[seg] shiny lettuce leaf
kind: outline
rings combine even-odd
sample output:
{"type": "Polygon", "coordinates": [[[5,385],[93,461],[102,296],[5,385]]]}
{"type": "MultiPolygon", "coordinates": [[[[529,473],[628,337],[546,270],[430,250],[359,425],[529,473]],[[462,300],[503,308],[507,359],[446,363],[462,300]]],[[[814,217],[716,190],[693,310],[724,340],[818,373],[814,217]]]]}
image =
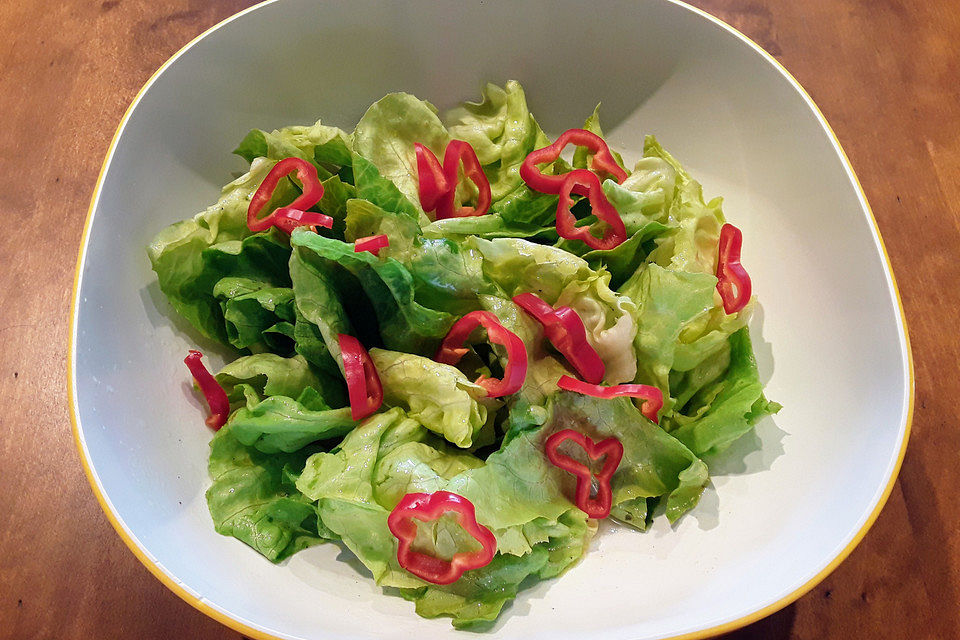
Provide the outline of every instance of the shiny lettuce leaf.
{"type": "MultiPolygon", "coordinates": [[[[450,314],[426,308],[415,301],[413,279],[408,270],[398,261],[390,258],[381,259],[367,252],[355,252],[353,245],[320,236],[309,231],[297,229],[291,237],[291,242],[299,259],[308,262],[317,274],[324,274],[334,293],[341,303],[351,305],[344,309],[362,342],[370,347],[381,344],[387,348],[414,353],[432,353],[455,320],[450,314]]],[[[333,355],[334,350],[328,340],[326,345],[333,355]]],[[[334,310],[337,317],[342,318],[339,310],[334,310]]]]}
{"type": "Polygon", "coordinates": [[[385,405],[401,407],[409,416],[431,431],[443,437],[457,447],[466,448],[473,444],[473,439],[487,422],[487,393],[484,388],[470,381],[455,367],[413,354],[371,348],[369,354],[378,373],[383,389],[385,405]]]}
{"type": "Polygon", "coordinates": [[[718,351],[720,363],[707,362],[705,369],[719,370],[725,353],[728,364],[723,374],[715,378],[702,370],[692,370],[675,384],[688,399],[669,418],[669,426],[673,426],[671,433],[699,455],[718,454],[747,432],[763,417],[779,412],[780,404],[765,399],[748,331],[744,326],[728,338],[728,350],[718,351]]]}
{"type": "MultiPolygon", "coordinates": [[[[450,136],[438,117],[432,105],[407,93],[392,93],[373,104],[359,121],[353,135],[353,151],[375,166],[380,176],[393,184],[417,213],[422,213],[419,198],[419,185],[414,144],[421,143],[442,159],[450,136]]],[[[361,180],[355,162],[354,171],[360,197],[366,198],[360,186],[361,180]]],[[[395,210],[383,202],[367,198],[386,209],[395,210]]]]}
{"type": "Polygon", "coordinates": [[[228,341],[238,349],[267,350],[286,355],[291,352],[295,318],[293,289],[288,287],[270,287],[265,282],[249,278],[225,277],[216,284],[213,290],[214,297],[220,300],[228,341]]]}
{"type": "Polygon", "coordinates": [[[466,102],[444,114],[444,122],[452,138],[466,141],[472,145],[490,181],[493,202],[497,202],[523,184],[519,174],[520,165],[526,156],[538,146],[543,146],[548,143],[528,108],[524,92],[519,83],[511,80],[502,88],[492,84],[485,85],[480,103],[466,102]]]}
{"type": "Polygon", "coordinates": [[[317,544],[334,535],[323,527],[319,527],[316,506],[296,489],[296,478],[312,451],[306,450],[292,454],[265,454],[240,442],[229,425],[215,433],[210,445],[209,472],[213,481],[205,495],[216,532],[234,537],[250,546],[269,560],[278,562],[303,549],[317,544]]]}
{"type": "MultiPolygon", "coordinates": [[[[176,311],[185,318],[203,335],[226,344],[228,340],[221,307],[213,292],[214,286],[224,277],[245,277],[258,280],[272,286],[290,286],[285,266],[289,250],[285,240],[276,230],[251,235],[246,223],[247,207],[251,196],[274,164],[267,160],[257,160],[251,167],[249,172],[224,187],[217,202],[192,218],[168,226],[155,236],[148,247],[148,255],[162,291],[176,311]]],[[[275,202],[292,201],[298,191],[289,183],[281,183],[275,202]]]]}

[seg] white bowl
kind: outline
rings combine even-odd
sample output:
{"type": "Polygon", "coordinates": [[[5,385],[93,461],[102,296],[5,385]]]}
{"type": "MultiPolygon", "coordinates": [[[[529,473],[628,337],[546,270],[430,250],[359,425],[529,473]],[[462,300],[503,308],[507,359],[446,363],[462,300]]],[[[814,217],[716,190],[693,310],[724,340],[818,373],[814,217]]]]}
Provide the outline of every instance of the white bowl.
{"type": "Polygon", "coordinates": [[[560,578],[525,589],[488,635],[492,638],[698,638],[730,630],[783,607],[810,589],[846,556],[872,523],[890,491],[904,451],[912,408],[912,372],[903,316],[875,222],[841,146],[809,97],[782,67],[744,36],[697,9],[665,0],[597,4],[493,1],[477,4],[312,2],[285,0],[257,6],[218,25],[185,47],[155,74],[132,103],[110,147],[92,200],[78,267],[71,337],[71,398],[77,440],[93,489],[118,532],[139,559],[180,597],[252,638],[361,638],[381,637],[464,638],[445,619],[421,620],[407,601],[385,595],[330,545],[312,548],[275,567],[238,541],[215,534],[204,500],[209,433],[203,426],[181,357],[195,343],[160,295],[143,248],[159,228],[204,208],[243,163],[229,152],[248,130],[324,120],[350,129],[369,103],[392,90],[408,90],[443,107],[478,94],[482,81],[521,80],[537,119],[552,133],[580,124],[598,100],[613,145],[637,157],[644,132],[652,132],[703,182],[707,196],[724,195],[727,217],[745,231],[744,258],[763,308],[752,324],[767,395],[785,407],[740,443],[725,465],[696,510],[671,529],[662,521],[646,534],[610,528],[597,537],[584,561],[560,578]]]}

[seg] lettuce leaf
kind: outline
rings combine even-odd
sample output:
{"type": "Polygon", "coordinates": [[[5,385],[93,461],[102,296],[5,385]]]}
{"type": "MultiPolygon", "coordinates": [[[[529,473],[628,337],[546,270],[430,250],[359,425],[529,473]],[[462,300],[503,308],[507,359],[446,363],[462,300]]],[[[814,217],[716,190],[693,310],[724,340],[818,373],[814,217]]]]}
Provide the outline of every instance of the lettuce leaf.
{"type": "Polygon", "coordinates": [[[387,406],[398,406],[405,410],[408,416],[458,447],[465,448],[472,446],[474,438],[487,421],[487,407],[483,400],[488,396],[485,389],[469,380],[457,368],[417,355],[371,348],[369,353],[383,385],[384,401],[387,406]]]}
{"type": "MultiPolygon", "coordinates": [[[[290,286],[285,266],[289,250],[286,241],[275,229],[252,235],[246,225],[246,213],[250,197],[275,163],[267,160],[257,160],[251,167],[249,172],[224,187],[217,203],[192,218],[170,225],[157,234],[148,247],[148,255],[162,291],[176,311],[185,318],[204,336],[228,344],[221,306],[212,291],[216,283],[226,276],[255,278],[272,286],[290,286]]],[[[292,201],[297,192],[290,182],[279,185],[276,202],[292,201]]]]}
{"type": "Polygon", "coordinates": [[[518,82],[511,80],[502,88],[488,83],[483,90],[481,103],[466,102],[456,108],[449,110],[443,117],[452,138],[466,141],[472,145],[490,181],[493,202],[497,202],[523,184],[519,174],[519,169],[525,157],[534,149],[537,142],[545,139],[527,106],[524,91],[518,82]]]}
{"type": "MultiPolygon", "coordinates": [[[[666,514],[671,523],[696,505],[708,479],[707,465],[677,439],[643,416],[628,398],[602,399],[564,391],[553,396],[549,405],[551,417],[541,432],[543,439],[559,430],[570,428],[586,434],[596,441],[612,436],[620,440],[624,448],[623,458],[611,481],[613,492],[613,517],[636,528],[644,529],[647,510],[646,499],[659,498],[666,504],[666,514]]],[[[571,496],[575,484],[572,475],[565,474],[566,489],[571,496]]]]}
{"type": "MultiPolygon", "coordinates": [[[[350,320],[357,332],[357,336],[366,345],[381,344],[390,349],[416,353],[432,353],[455,320],[450,314],[425,308],[414,300],[414,283],[409,271],[399,262],[391,258],[381,259],[367,252],[356,253],[352,245],[318,235],[307,230],[296,229],[290,239],[299,259],[310,263],[316,276],[326,279],[341,302],[354,305],[350,320]]],[[[331,309],[332,304],[327,303],[327,310],[319,309],[321,317],[332,311],[335,318],[343,319],[339,309],[331,309]]],[[[306,313],[298,298],[298,305],[311,322],[318,324],[321,320],[306,313]]],[[[324,333],[328,348],[332,355],[331,339],[324,333]]]]}
{"type": "Polygon", "coordinates": [[[301,550],[334,536],[324,527],[319,527],[316,508],[309,499],[303,496],[295,487],[297,475],[312,451],[307,450],[294,454],[267,455],[241,443],[229,425],[217,431],[210,444],[209,473],[214,481],[205,494],[216,532],[234,537],[248,545],[273,562],[278,562],[301,550]]]}
{"type": "MultiPolygon", "coordinates": [[[[670,172],[665,168],[663,162],[670,166],[676,176],[672,198],[670,199],[666,224],[672,229],[658,240],[658,246],[650,255],[651,260],[662,266],[677,270],[709,274],[715,273],[719,235],[724,218],[721,208],[722,198],[715,198],[709,202],[704,202],[701,185],[686,172],[677,160],[663,149],[653,136],[647,136],[644,145],[644,157],[661,159],[648,177],[638,177],[638,181],[650,179],[662,185],[664,190],[668,189],[670,172]]],[[[626,187],[636,189],[639,183],[626,187]]]]}
{"type": "Polygon", "coordinates": [[[593,271],[585,260],[561,249],[517,239],[486,240],[471,237],[465,245],[476,248],[483,256],[483,272],[492,281],[498,284],[507,297],[526,292],[533,292],[554,306],[568,305],[576,311],[584,322],[588,340],[604,361],[606,369],[605,381],[611,385],[634,379],[636,363],[631,345],[637,330],[633,315],[636,309],[630,298],[616,294],[609,288],[610,274],[603,270],[593,271]]]}
{"type": "Polygon", "coordinates": [[[295,317],[293,289],[288,287],[270,287],[264,282],[247,278],[225,277],[216,284],[213,290],[214,297],[220,300],[228,342],[238,349],[268,350],[287,355],[292,349],[295,317]]]}
{"type": "Polygon", "coordinates": [[[350,149],[352,145],[352,136],[338,128],[324,125],[318,120],[315,124],[307,126],[291,126],[268,132],[258,129],[252,129],[233,152],[252,163],[257,157],[264,157],[276,161],[289,157],[298,157],[317,164],[350,165],[350,149]]]}
{"type": "Polygon", "coordinates": [[[217,380],[226,391],[233,407],[240,406],[230,416],[228,423],[235,438],[245,445],[252,446],[265,453],[294,452],[316,441],[345,435],[354,426],[349,407],[331,409],[323,397],[336,398],[339,407],[344,399],[342,384],[311,368],[302,356],[283,358],[272,354],[264,353],[237,359],[223,368],[217,375],[217,380]]]}
{"type": "MultiPolygon", "coordinates": [[[[353,135],[353,151],[376,166],[382,177],[392,182],[419,214],[423,212],[419,202],[419,184],[414,143],[423,144],[441,158],[451,137],[438,117],[433,106],[407,93],[392,93],[373,104],[359,121],[353,135]]],[[[373,201],[385,208],[389,208],[381,203],[373,201]]]]}
{"type": "Polygon", "coordinates": [[[668,426],[673,425],[672,434],[699,455],[715,454],[722,451],[752,428],[760,418],[778,412],[780,405],[765,398],[750,340],[748,328],[742,327],[728,338],[729,351],[720,351],[721,356],[727,354],[726,359],[729,363],[723,375],[712,380],[710,375],[703,374],[684,377],[677,387],[684,391],[692,391],[691,398],[668,418],[668,426]]]}

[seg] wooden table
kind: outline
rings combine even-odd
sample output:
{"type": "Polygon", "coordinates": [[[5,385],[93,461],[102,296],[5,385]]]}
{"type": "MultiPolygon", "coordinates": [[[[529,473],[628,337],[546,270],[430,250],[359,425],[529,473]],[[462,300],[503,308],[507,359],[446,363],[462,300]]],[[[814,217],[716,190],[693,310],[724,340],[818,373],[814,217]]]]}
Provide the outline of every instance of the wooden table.
{"type": "MultiPolygon", "coordinates": [[[[69,427],[65,357],[74,266],[87,205],[108,143],[127,105],[154,70],[196,34],[249,4],[246,0],[39,0],[0,3],[0,174],[6,186],[0,192],[0,268],[0,425],[0,638],[239,638],[237,634],[190,607],[155,580],[124,546],[103,515],[84,477],[69,427]]],[[[825,581],[794,604],[728,638],[960,638],[960,428],[960,348],[960,106],[960,11],[955,0],[696,0],[696,4],[739,28],[782,62],[809,91],[835,129],[861,179],[879,223],[897,275],[909,323],[916,368],[916,408],[912,439],[897,485],[876,524],[853,554],[825,581]]]]}

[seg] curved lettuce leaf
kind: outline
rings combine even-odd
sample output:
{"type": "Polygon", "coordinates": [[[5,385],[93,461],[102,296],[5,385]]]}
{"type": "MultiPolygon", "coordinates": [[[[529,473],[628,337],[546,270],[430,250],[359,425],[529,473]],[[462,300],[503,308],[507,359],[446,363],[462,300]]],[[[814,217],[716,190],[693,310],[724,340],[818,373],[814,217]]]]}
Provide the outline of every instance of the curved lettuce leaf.
{"type": "MultiPolygon", "coordinates": [[[[612,436],[617,438],[624,447],[624,456],[611,481],[613,492],[613,508],[610,515],[626,524],[643,529],[646,523],[647,499],[659,498],[666,504],[666,516],[674,523],[681,515],[695,506],[708,480],[707,465],[677,439],[643,416],[628,398],[618,398],[607,400],[564,391],[552,396],[549,408],[552,417],[537,435],[544,439],[554,432],[568,428],[584,433],[596,441],[612,436]]],[[[565,474],[565,490],[573,494],[572,475],[565,474]]]]}
{"type": "Polygon", "coordinates": [[[319,120],[315,124],[307,126],[291,126],[268,132],[258,129],[251,130],[233,152],[252,163],[257,157],[264,157],[276,161],[289,157],[298,157],[317,164],[349,165],[352,136],[336,127],[324,125],[319,120]]]}
{"type": "Polygon", "coordinates": [[[273,354],[265,353],[240,358],[224,367],[215,377],[225,390],[235,410],[227,421],[235,438],[245,445],[252,446],[265,453],[294,452],[316,441],[344,435],[354,426],[349,407],[331,409],[324,398],[333,398],[340,407],[344,399],[342,383],[312,369],[302,356],[284,358],[273,354]]]}
{"type": "Polygon", "coordinates": [[[527,106],[524,91],[518,82],[511,80],[502,88],[488,83],[483,90],[481,103],[466,102],[456,108],[449,110],[444,116],[444,121],[452,138],[466,141],[472,145],[490,181],[493,202],[497,202],[523,184],[519,174],[519,169],[525,157],[533,150],[538,141],[547,142],[527,106]]]}
{"type": "MultiPolygon", "coordinates": [[[[218,281],[227,276],[246,277],[262,281],[272,286],[290,286],[285,266],[289,250],[285,240],[276,230],[252,235],[245,222],[249,199],[274,164],[267,160],[257,160],[251,167],[249,172],[224,187],[217,203],[192,218],[170,225],[157,234],[148,247],[148,255],[162,291],[178,313],[184,317],[203,335],[224,343],[228,342],[220,305],[212,290],[218,281]]],[[[277,202],[292,201],[298,191],[288,182],[278,187],[277,202]]]]}
{"type": "MultiPolygon", "coordinates": [[[[715,198],[709,202],[704,202],[701,185],[684,170],[678,161],[663,149],[653,136],[646,136],[643,155],[647,158],[658,158],[669,165],[674,171],[676,176],[673,194],[669,205],[666,224],[671,230],[658,239],[658,246],[650,255],[650,260],[664,267],[698,273],[712,274],[716,272],[717,245],[724,218],[721,208],[722,198],[715,198]]],[[[651,173],[653,179],[661,181],[665,190],[669,184],[669,173],[661,163],[657,163],[658,168],[651,173]]]]}
{"type": "Polygon", "coordinates": [[[465,245],[476,248],[483,256],[483,273],[499,286],[508,298],[523,292],[532,292],[555,306],[567,305],[576,310],[584,322],[588,340],[604,361],[606,368],[605,382],[611,384],[632,380],[636,372],[635,357],[630,346],[636,334],[636,326],[633,316],[635,308],[630,298],[618,295],[609,288],[610,274],[604,271],[593,271],[585,260],[561,249],[518,239],[487,240],[472,237],[465,245]]]}
{"type": "Polygon", "coordinates": [[[722,363],[722,355],[727,354],[726,359],[729,363],[723,375],[712,380],[710,375],[701,373],[700,377],[686,376],[677,386],[686,392],[693,391],[692,397],[667,419],[674,427],[671,433],[698,455],[714,454],[723,451],[733,442],[750,430],[759,419],[779,411],[781,405],[768,401],[764,396],[749,335],[749,330],[744,326],[728,338],[729,351],[720,351],[721,363],[708,365],[717,370],[722,363]]]}
{"type": "MultiPolygon", "coordinates": [[[[317,276],[323,272],[341,302],[353,305],[350,320],[359,333],[365,331],[366,335],[357,335],[366,345],[375,345],[382,340],[382,344],[390,349],[414,353],[432,353],[456,319],[449,314],[427,308],[414,301],[414,283],[409,271],[399,262],[391,258],[381,259],[367,252],[355,253],[353,245],[320,236],[307,230],[296,229],[291,237],[291,242],[299,259],[310,263],[317,276]],[[366,296],[356,295],[362,291],[366,296]]],[[[298,305],[311,322],[318,323],[316,319],[309,316],[301,305],[298,297],[298,305]]],[[[327,345],[332,355],[334,351],[328,338],[327,345]]],[[[335,309],[334,317],[342,318],[339,310],[335,309]]],[[[297,281],[293,288],[297,292],[297,281]]]]}
{"type": "Polygon", "coordinates": [[[241,443],[234,435],[231,426],[225,426],[215,434],[210,444],[209,472],[213,482],[206,492],[207,503],[216,531],[221,534],[234,537],[248,545],[273,562],[278,562],[303,549],[321,542],[334,535],[318,524],[317,511],[312,502],[298,491],[295,486],[297,475],[311,451],[306,450],[295,454],[267,455],[241,443]]]}
{"type": "Polygon", "coordinates": [[[268,350],[281,353],[289,353],[294,335],[294,325],[295,319],[293,290],[288,287],[270,287],[264,282],[247,278],[227,277],[220,280],[213,289],[213,296],[220,300],[228,342],[238,349],[268,350]]]}
{"type": "Polygon", "coordinates": [[[338,337],[339,333],[352,334],[353,328],[331,279],[321,264],[317,264],[311,251],[295,246],[289,261],[289,272],[295,297],[296,321],[294,331],[297,352],[313,364],[332,375],[342,374],[342,367],[338,337]]]}
{"type": "MultiPolygon", "coordinates": [[[[392,93],[373,104],[359,121],[353,135],[353,150],[376,167],[382,177],[392,182],[419,214],[423,212],[419,202],[419,184],[414,143],[422,143],[441,158],[451,137],[430,104],[406,93],[392,93]]],[[[365,197],[361,190],[355,167],[355,177],[358,181],[358,196],[365,197]]],[[[373,201],[385,208],[390,208],[381,203],[373,201]]]]}
{"type": "Polygon", "coordinates": [[[371,348],[369,354],[379,375],[384,394],[384,401],[387,406],[398,406],[405,410],[408,416],[460,448],[471,447],[473,439],[487,421],[487,406],[481,401],[487,397],[486,389],[468,380],[457,368],[417,355],[371,348]]]}

